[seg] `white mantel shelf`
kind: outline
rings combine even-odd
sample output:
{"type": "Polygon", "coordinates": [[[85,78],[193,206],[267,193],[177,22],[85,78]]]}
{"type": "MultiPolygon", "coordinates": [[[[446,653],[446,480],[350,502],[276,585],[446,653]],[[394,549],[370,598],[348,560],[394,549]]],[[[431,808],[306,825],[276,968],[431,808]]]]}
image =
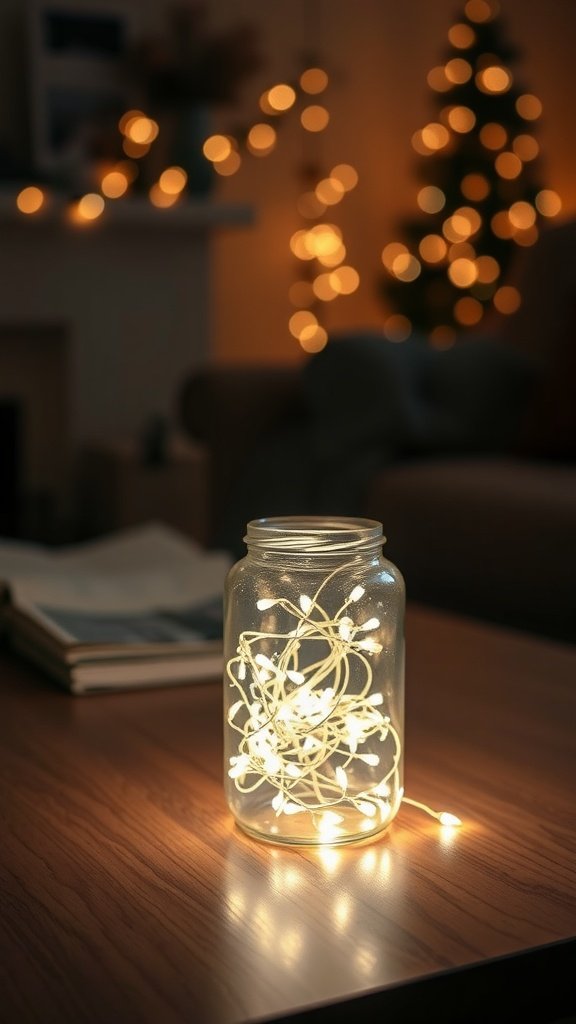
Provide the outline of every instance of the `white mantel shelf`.
{"type": "Polygon", "coordinates": [[[77,223],[69,219],[68,208],[71,202],[69,197],[51,195],[47,199],[44,207],[34,214],[22,214],[16,206],[16,193],[4,191],[0,196],[0,223],[20,224],[33,227],[62,225],[74,230],[86,231],[97,230],[105,226],[125,228],[165,228],[187,230],[207,230],[230,226],[248,226],[254,222],[254,208],[248,204],[224,203],[211,200],[187,199],[167,208],[156,208],[144,197],[111,200],[107,200],[103,213],[96,220],[77,223]]]}

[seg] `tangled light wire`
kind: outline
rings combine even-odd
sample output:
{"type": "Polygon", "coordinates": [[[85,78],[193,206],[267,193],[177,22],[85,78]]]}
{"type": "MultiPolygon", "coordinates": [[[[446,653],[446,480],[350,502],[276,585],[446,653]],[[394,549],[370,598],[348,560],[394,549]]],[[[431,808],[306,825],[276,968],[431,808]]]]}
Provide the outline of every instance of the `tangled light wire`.
{"type": "Polygon", "coordinates": [[[405,797],[399,783],[401,739],[388,714],[383,713],[384,695],[374,688],[370,657],[382,651],[382,644],[367,634],[381,626],[377,617],[356,624],[348,611],[366,592],[357,584],[332,619],[319,602],[319,595],[334,575],[350,566],[340,566],[325,579],[312,598],[302,593],[297,604],[287,598],[262,598],[255,603],[262,613],[277,605],[295,621],[294,628],[286,632],[242,631],[235,656],[226,663],[227,676],[239,695],[229,708],[227,718],[230,728],[239,734],[237,753],[230,757],[228,774],[240,793],[251,793],[267,782],[275,792],[270,801],[276,816],[308,812],[321,843],[336,840],[348,832],[342,810],[352,811],[357,821],[354,831],[373,832],[395,814],[402,800],[426,811],[445,825],[459,825],[461,820],[446,812],[437,812],[423,803],[405,797]],[[319,659],[301,665],[302,645],[319,645],[319,659]],[[276,647],[271,657],[262,652],[261,647],[276,647]]]}

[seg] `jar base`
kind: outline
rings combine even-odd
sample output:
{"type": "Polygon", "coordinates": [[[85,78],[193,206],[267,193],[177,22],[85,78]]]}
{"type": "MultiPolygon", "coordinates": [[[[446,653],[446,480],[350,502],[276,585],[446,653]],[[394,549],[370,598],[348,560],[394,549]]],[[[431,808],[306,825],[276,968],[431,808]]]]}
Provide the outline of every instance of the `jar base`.
{"type": "Polygon", "coordinates": [[[252,827],[235,817],[235,822],[238,828],[253,839],[272,845],[313,848],[314,847],[332,847],[350,845],[360,845],[365,844],[381,837],[388,831],[393,821],[392,817],[384,823],[380,823],[372,829],[352,832],[341,835],[333,835],[329,837],[322,837],[317,833],[308,835],[282,834],[279,829],[277,833],[269,831],[264,832],[256,827],[252,827]]]}

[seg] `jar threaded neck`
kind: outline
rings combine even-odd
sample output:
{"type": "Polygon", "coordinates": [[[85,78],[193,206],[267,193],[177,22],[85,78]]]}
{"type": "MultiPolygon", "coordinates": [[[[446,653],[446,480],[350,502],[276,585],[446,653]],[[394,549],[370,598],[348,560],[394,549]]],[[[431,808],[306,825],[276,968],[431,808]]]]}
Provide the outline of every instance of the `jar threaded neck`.
{"type": "Polygon", "coordinates": [[[292,552],[306,555],[323,554],[339,554],[372,550],[381,547],[385,542],[381,523],[368,519],[343,517],[339,518],[285,516],[265,518],[250,521],[247,525],[247,533],[244,539],[248,547],[266,551],[292,552]]]}

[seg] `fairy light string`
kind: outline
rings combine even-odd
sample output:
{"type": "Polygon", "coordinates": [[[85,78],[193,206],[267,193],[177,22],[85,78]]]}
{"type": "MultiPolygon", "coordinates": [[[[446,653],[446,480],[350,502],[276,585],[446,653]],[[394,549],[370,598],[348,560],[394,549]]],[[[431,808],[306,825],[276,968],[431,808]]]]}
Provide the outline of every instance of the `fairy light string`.
{"type": "Polygon", "coordinates": [[[399,773],[402,748],[399,734],[386,710],[384,694],[375,687],[371,659],[383,651],[383,645],[372,635],[381,623],[375,616],[362,621],[353,616],[354,605],[365,595],[365,588],[357,584],[332,617],[319,602],[320,594],[337,573],[353,568],[353,563],[340,566],[328,575],[312,597],[301,593],[297,604],[286,597],[262,598],[255,603],[262,613],[277,606],[294,626],[286,631],[245,630],[240,635],[235,656],[227,660],[226,671],[230,686],[237,692],[227,711],[228,726],[238,735],[237,752],[230,756],[228,774],[241,794],[250,793],[267,784],[271,789],[270,803],[276,817],[307,813],[320,842],[329,842],[348,833],[343,811],[355,814],[355,832],[374,832],[395,815],[402,800],[428,812],[443,824],[461,824],[458,818],[403,796],[399,773]]]}

